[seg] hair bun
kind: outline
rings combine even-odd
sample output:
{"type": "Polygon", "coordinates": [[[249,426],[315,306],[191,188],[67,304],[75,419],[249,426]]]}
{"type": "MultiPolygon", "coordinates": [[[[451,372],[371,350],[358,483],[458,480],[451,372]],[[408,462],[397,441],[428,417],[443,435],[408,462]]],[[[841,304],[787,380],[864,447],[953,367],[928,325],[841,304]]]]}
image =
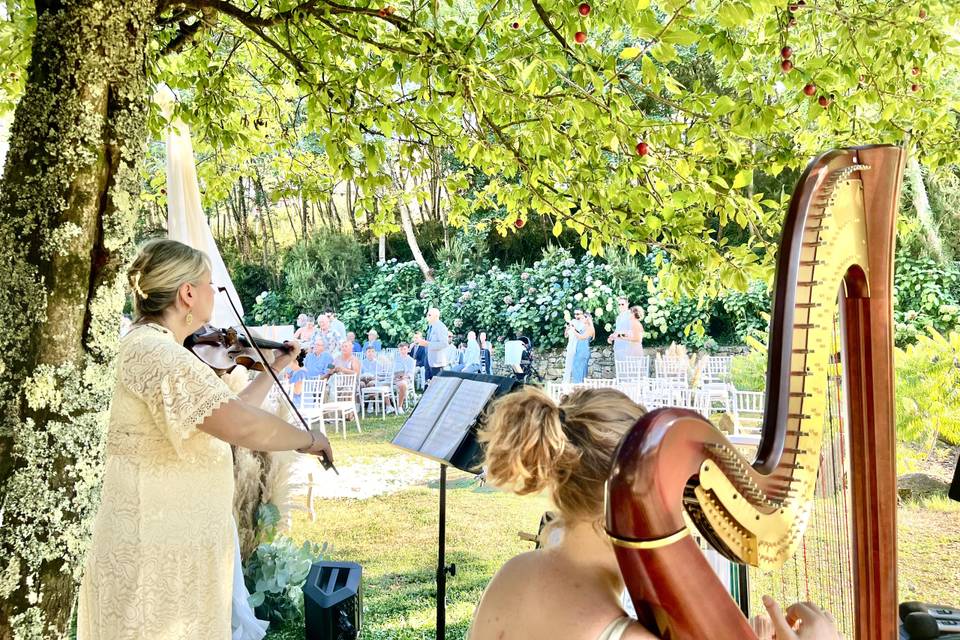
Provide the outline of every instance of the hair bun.
{"type": "Polygon", "coordinates": [[[514,490],[520,494],[539,492],[558,479],[558,470],[567,468],[578,456],[574,447],[564,434],[558,406],[542,391],[529,387],[508,395],[496,402],[493,415],[487,427],[479,435],[480,441],[485,443],[487,475],[493,484],[514,490]]]}

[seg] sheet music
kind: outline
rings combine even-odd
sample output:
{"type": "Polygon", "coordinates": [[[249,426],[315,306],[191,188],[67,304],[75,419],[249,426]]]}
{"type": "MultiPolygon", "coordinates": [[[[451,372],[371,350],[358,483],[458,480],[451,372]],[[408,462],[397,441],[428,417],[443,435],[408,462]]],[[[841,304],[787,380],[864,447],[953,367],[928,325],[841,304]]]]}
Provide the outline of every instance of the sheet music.
{"type": "Polygon", "coordinates": [[[459,378],[442,376],[435,377],[410,416],[392,442],[395,445],[415,451],[421,451],[425,441],[436,423],[438,417],[447,405],[463,381],[459,378]]]}
{"type": "Polygon", "coordinates": [[[475,421],[497,389],[497,384],[472,380],[462,380],[455,394],[442,413],[420,449],[426,455],[449,461],[475,421]]]}

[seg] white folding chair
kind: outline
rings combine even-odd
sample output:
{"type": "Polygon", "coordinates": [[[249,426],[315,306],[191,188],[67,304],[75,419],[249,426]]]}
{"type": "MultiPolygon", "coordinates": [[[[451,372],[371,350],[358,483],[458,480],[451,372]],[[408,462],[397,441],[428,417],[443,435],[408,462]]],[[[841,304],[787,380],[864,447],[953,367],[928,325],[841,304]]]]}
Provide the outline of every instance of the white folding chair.
{"type": "Polygon", "coordinates": [[[375,379],[372,386],[360,387],[361,416],[366,417],[366,408],[369,402],[375,414],[379,410],[383,419],[386,415],[387,399],[391,400],[395,411],[397,403],[393,380],[394,368],[392,359],[389,363],[378,359],[375,379]]]}
{"type": "Polygon", "coordinates": [[[335,431],[342,427],[344,437],[346,437],[346,421],[351,414],[357,426],[358,433],[362,433],[356,404],[357,386],[357,374],[334,374],[329,380],[328,384],[331,391],[332,399],[322,404],[321,409],[322,417],[332,413],[335,431]]]}
{"type": "Polygon", "coordinates": [[[643,356],[623,358],[615,360],[616,379],[625,382],[634,382],[638,380],[649,376],[649,356],[643,356]]]}
{"type": "Polygon", "coordinates": [[[732,360],[732,356],[706,356],[701,367],[701,380],[703,385],[729,384],[732,360]]]}
{"type": "Polygon", "coordinates": [[[733,411],[734,433],[730,440],[735,444],[758,444],[760,436],[765,405],[765,394],[761,392],[733,390],[733,411]]]}
{"type": "Polygon", "coordinates": [[[689,363],[686,358],[677,358],[676,357],[658,357],[655,362],[655,372],[656,378],[670,380],[677,386],[689,387],[689,363]]]}
{"type": "Polygon", "coordinates": [[[325,403],[325,399],[327,386],[327,380],[316,378],[308,379],[303,382],[303,389],[300,406],[298,408],[301,415],[307,423],[308,427],[312,428],[314,420],[319,420],[321,433],[326,434],[325,423],[323,417],[323,407],[325,403]]]}
{"type": "Polygon", "coordinates": [[[583,388],[616,388],[620,382],[616,379],[596,378],[588,378],[579,383],[583,388]]]}
{"type": "Polygon", "coordinates": [[[422,390],[426,388],[426,368],[418,365],[415,369],[414,379],[411,386],[422,390]]]}

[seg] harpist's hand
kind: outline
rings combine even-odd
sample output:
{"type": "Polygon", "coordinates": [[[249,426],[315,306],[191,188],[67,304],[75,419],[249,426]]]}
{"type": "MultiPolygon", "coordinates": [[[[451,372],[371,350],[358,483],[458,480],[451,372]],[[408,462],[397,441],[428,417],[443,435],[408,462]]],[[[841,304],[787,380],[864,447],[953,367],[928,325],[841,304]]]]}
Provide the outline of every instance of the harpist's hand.
{"type": "Polygon", "coordinates": [[[840,636],[833,616],[819,608],[816,604],[809,602],[796,603],[788,608],[785,616],[777,602],[768,596],[763,596],[763,602],[769,614],[776,633],[776,640],[839,640],[840,636]]]}

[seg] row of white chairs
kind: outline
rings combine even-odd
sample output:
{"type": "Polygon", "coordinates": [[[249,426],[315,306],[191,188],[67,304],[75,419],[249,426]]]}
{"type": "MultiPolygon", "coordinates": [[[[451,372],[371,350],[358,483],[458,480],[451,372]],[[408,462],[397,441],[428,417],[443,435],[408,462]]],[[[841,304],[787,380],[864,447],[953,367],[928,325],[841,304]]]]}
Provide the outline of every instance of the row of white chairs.
{"type": "MultiPolygon", "coordinates": [[[[699,373],[699,386],[729,384],[733,356],[705,356],[698,365],[699,373]]],[[[678,383],[689,384],[690,380],[690,361],[685,357],[660,356],[654,359],[654,377],[658,379],[665,379],[672,380],[678,383]]],[[[615,359],[615,375],[616,379],[629,382],[650,377],[650,356],[645,355],[634,357],[615,359]]]]}
{"type": "Polygon", "coordinates": [[[731,439],[734,444],[753,445],[758,444],[764,409],[764,393],[731,389],[729,404],[718,407],[712,389],[693,389],[668,379],[656,378],[640,378],[630,382],[613,379],[587,379],[580,383],[548,383],[547,391],[554,401],[559,403],[563,397],[579,389],[608,387],[617,389],[648,410],[666,407],[688,408],[708,417],[717,413],[728,413],[732,418],[734,429],[731,439]]]}

